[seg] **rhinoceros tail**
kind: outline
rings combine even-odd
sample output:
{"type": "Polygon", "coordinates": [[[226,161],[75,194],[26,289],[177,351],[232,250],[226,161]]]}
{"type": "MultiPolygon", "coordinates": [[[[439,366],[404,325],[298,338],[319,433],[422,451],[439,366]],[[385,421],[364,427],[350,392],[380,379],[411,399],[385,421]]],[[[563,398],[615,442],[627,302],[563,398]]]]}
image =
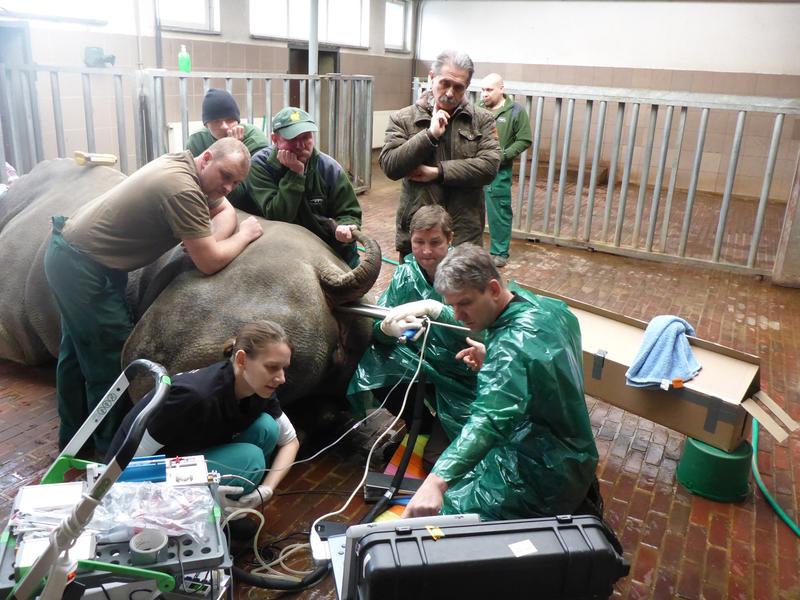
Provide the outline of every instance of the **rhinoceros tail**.
{"type": "Polygon", "coordinates": [[[360,264],[350,271],[342,271],[340,267],[332,263],[327,264],[318,270],[321,286],[331,305],[337,305],[357,301],[371,289],[380,273],[381,265],[381,249],[376,240],[359,231],[354,231],[355,240],[364,246],[365,252],[361,259],[360,264]]]}

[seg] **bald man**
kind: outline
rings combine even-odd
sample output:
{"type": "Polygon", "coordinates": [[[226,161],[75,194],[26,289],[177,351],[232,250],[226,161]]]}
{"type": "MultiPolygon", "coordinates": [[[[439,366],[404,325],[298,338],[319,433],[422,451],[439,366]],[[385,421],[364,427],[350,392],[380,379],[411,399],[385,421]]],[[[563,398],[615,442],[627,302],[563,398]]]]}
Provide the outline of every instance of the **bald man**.
{"type": "Polygon", "coordinates": [[[498,73],[491,73],[481,81],[482,99],[479,105],[492,112],[495,118],[502,155],[500,168],[492,183],[484,188],[490,237],[491,241],[490,250],[494,264],[498,267],[503,267],[508,263],[512,220],[512,206],[511,193],[513,160],[530,146],[532,142],[531,130],[528,113],[525,108],[504,92],[504,81],[498,73]]]}

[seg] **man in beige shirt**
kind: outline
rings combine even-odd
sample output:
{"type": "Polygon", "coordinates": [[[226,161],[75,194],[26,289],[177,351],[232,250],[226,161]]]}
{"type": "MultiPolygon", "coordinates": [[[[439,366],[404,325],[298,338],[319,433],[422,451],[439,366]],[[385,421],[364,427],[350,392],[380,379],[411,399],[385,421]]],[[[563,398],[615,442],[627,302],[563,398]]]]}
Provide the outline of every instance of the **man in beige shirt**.
{"type": "MultiPolygon", "coordinates": [[[[44,260],[45,272],[60,313],[62,337],[58,360],[56,388],[60,420],[59,447],[65,446],[119,375],[121,350],[133,326],[125,295],[128,272],[147,265],[180,242],[198,269],[207,276],[221,270],[262,234],[261,226],[253,216],[245,220],[238,226],[235,210],[225,196],[245,178],[249,170],[250,156],[245,146],[237,139],[228,138],[218,141],[196,158],[189,151],[164,155],[147,164],[110,190],[84,206],[71,218],[53,217],[53,232],[44,260]]],[[[95,451],[104,455],[126,411],[124,404],[118,402],[94,432],[95,451]]]]}

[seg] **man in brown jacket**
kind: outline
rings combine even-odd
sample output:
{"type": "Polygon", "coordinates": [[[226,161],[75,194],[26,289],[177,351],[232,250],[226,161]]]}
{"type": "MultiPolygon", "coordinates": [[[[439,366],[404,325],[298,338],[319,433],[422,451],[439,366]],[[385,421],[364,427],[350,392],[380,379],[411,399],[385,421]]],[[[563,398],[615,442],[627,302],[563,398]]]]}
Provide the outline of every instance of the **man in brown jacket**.
{"type": "Polygon", "coordinates": [[[481,246],[485,220],[485,209],[482,188],[494,179],[500,163],[501,151],[496,134],[494,118],[491,113],[467,102],[465,95],[474,71],[472,60],[465,54],[446,50],[432,63],[430,72],[431,86],[416,103],[391,115],[379,161],[382,169],[391,180],[404,179],[396,219],[396,247],[402,257],[410,252],[409,225],[413,215],[422,205],[439,204],[445,208],[453,220],[454,246],[467,241],[481,246]]]}

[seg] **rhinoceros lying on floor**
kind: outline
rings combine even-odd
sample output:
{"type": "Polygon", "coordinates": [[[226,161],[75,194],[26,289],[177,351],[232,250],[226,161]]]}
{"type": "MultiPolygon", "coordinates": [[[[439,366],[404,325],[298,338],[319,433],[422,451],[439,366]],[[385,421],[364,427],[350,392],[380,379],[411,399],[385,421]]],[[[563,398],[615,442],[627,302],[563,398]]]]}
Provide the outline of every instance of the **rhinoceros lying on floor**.
{"type": "MultiPolygon", "coordinates": [[[[360,299],[372,287],[380,270],[380,249],[375,241],[360,234],[366,253],[358,267],[351,271],[321,240],[304,228],[284,223],[262,220],[264,234],[222,271],[210,277],[199,274],[179,246],[148,267],[130,274],[128,295],[137,323],[124,348],[123,363],[141,357],[162,363],[171,374],[221,360],[220,347],[242,322],[254,319],[271,319],[285,326],[295,349],[282,398],[286,402],[321,389],[330,394],[343,389],[370,337],[371,320],[340,314],[332,310],[336,305],[360,299]]],[[[67,215],[125,178],[118,171],[104,167],[77,167],[71,159],[44,162],[14,184],[0,202],[0,250],[4,258],[4,280],[0,292],[0,357],[27,364],[38,364],[56,357],[60,335],[58,313],[45,279],[42,260],[50,232],[50,216],[60,214],[67,215]]]]}

